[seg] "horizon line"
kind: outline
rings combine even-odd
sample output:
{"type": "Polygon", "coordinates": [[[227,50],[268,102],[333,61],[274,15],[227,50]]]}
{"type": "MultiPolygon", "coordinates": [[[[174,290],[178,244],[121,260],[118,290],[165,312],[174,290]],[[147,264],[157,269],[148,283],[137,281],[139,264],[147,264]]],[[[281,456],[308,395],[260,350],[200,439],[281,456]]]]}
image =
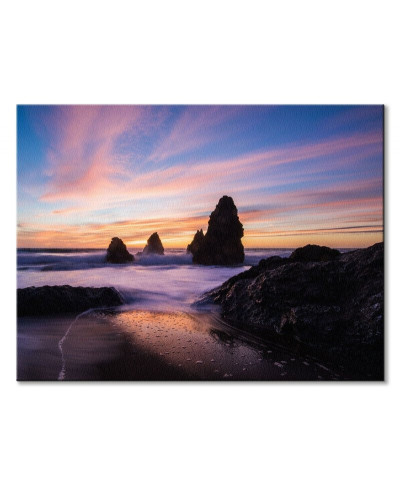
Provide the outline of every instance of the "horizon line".
{"type": "MultiPolygon", "coordinates": [[[[91,251],[98,251],[102,250],[106,252],[108,248],[100,247],[16,247],[17,251],[20,250],[38,251],[41,250],[45,251],[48,250],[57,251],[55,250],[68,251],[73,252],[74,250],[91,251]]],[[[326,245],[308,243],[301,246],[285,247],[277,247],[273,246],[263,247],[248,247],[244,246],[244,250],[293,250],[310,245],[324,246],[326,245]]],[[[363,246],[327,246],[334,249],[347,249],[351,250],[364,249],[372,246],[376,244],[383,243],[383,240],[372,244],[363,246]]],[[[186,250],[186,247],[165,247],[164,250],[186,250]]],[[[132,250],[142,251],[143,249],[138,247],[134,247],[126,245],[128,250],[132,250]]]]}

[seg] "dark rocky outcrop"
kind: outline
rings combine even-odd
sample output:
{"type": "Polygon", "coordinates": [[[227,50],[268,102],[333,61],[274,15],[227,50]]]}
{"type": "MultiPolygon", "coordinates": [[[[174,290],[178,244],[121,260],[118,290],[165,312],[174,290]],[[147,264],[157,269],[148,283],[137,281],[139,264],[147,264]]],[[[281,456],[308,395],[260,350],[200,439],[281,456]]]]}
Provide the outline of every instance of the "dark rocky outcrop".
{"type": "Polygon", "coordinates": [[[151,235],[147,241],[147,244],[144,249],[142,254],[146,255],[151,254],[165,255],[164,254],[164,248],[157,232],[156,232],[151,235]]]}
{"type": "Polygon", "coordinates": [[[207,293],[200,302],[221,304],[222,315],[234,325],[274,338],[291,346],[299,344],[312,354],[350,369],[352,378],[371,379],[383,379],[383,304],[384,266],[382,242],[368,248],[337,255],[323,248],[311,250],[311,256],[307,247],[295,251],[290,258],[272,257],[262,261],[256,266],[232,278],[219,287],[207,293]],[[305,254],[310,258],[318,257],[323,261],[301,261],[305,254]],[[335,257],[325,262],[327,255],[335,257]]]}
{"type": "Polygon", "coordinates": [[[330,248],[325,246],[313,245],[307,245],[297,249],[291,254],[290,259],[297,261],[305,262],[318,261],[330,261],[335,259],[340,256],[340,252],[338,250],[330,248]]]}
{"type": "Polygon", "coordinates": [[[187,252],[194,254],[197,254],[201,247],[204,241],[204,237],[205,237],[202,229],[197,231],[194,237],[192,242],[187,246],[187,252]]]}
{"type": "Polygon", "coordinates": [[[188,249],[193,255],[193,262],[198,264],[209,265],[231,265],[244,263],[244,249],[241,240],[243,236],[243,227],[239,219],[237,209],[231,197],[224,195],[219,201],[215,209],[210,216],[207,233],[203,235],[202,231],[197,231],[192,243],[188,245],[188,249]]]}
{"type": "Polygon", "coordinates": [[[111,242],[107,250],[106,261],[110,263],[118,264],[122,264],[134,261],[134,256],[128,252],[126,246],[120,238],[114,237],[111,242]]]}
{"type": "Polygon", "coordinates": [[[72,287],[68,285],[62,286],[53,286],[29,287],[17,290],[17,312],[18,316],[32,316],[47,315],[69,313],[80,313],[91,308],[117,306],[123,303],[122,297],[115,288],[111,287],[92,288],[90,287],[72,287]]]}

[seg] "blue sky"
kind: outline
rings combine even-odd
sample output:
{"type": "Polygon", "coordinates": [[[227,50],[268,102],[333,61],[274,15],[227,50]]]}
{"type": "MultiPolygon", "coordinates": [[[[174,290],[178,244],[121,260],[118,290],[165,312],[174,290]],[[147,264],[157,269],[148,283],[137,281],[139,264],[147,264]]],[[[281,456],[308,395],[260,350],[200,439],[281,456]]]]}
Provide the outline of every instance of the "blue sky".
{"type": "Polygon", "coordinates": [[[18,247],[107,247],[110,237],[119,236],[131,247],[141,247],[152,232],[158,231],[166,247],[186,247],[197,228],[206,230],[209,215],[222,195],[232,195],[245,230],[244,245],[248,247],[296,247],[310,242],[338,247],[358,247],[367,246],[382,239],[383,182],[382,123],[383,115],[382,106],[67,106],[18,106],[18,247]]]}

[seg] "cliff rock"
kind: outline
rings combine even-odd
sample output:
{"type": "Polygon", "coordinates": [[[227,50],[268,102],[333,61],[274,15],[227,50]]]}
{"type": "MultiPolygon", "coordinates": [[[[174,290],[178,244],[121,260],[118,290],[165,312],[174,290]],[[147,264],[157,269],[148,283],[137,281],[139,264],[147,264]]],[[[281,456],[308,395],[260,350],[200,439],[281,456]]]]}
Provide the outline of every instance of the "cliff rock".
{"type": "Polygon", "coordinates": [[[262,261],[257,265],[227,281],[221,286],[205,294],[200,303],[215,303],[220,305],[222,314],[230,323],[244,329],[251,330],[290,345],[299,344],[314,354],[352,370],[352,375],[359,378],[382,379],[384,367],[383,354],[383,293],[384,279],[383,242],[367,248],[337,255],[322,249],[318,250],[323,261],[298,260],[300,254],[308,253],[308,249],[296,250],[290,258],[272,257],[262,261]],[[335,257],[325,262],[326,253],[335,257]]]}

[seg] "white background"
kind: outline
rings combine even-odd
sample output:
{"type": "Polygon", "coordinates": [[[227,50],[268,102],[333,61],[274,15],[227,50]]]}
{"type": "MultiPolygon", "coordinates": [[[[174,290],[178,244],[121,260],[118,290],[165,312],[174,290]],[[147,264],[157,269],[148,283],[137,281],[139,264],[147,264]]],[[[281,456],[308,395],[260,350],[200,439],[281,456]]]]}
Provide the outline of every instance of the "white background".
{"type": "Polygon", "coordinates": [[[0,336],[1,380],[1,481],[5,484],[99,484],[122,483],[223,484],[250,483],[295,484],[400,484],[399,456],[399,328],[396,310],[399,251],[396,243],[399,140],[399,18],[393,1],[283,1],[263,2],[115,1],[20,1],[2,1],[0,15],[0,108],[2,233],[1,238],[1,301],[3,313],[0,336]],[[386,107],[386,332],[387,376],[386,383],[234,384],[19,384],[15,382],[16,105],[27,103],[298,103],[384,103],[386,107]]]}

